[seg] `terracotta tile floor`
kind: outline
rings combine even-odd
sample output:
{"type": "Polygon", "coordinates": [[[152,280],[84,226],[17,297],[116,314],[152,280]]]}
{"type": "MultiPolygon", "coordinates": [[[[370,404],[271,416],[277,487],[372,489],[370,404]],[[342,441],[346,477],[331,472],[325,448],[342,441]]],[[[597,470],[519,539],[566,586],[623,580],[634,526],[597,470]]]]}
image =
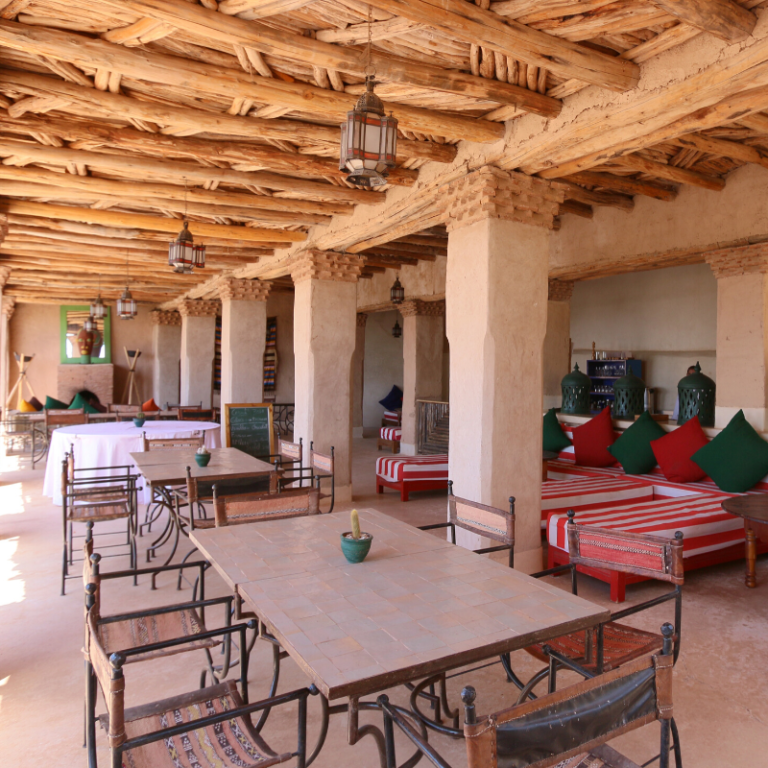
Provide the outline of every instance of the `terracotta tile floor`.
{"type": "MultiPolygon", "coordinates": [[[[70,581],[66,597],[59,596],[61,510],[41,496],[43,469],[29,470],[29,462],[6,458],[0,472],[0,766],[31,768],[85,766],[85,753],[82,747],[82,593],[79,581],[70,581]]],[[[744,588],[742,561],[689,574],[685,588],[682,654],[675,673],[675,706],[687,768],[715,768],[768,765],[768,556],[758,559],[758,589],[744,588]]],[[[436,492],[417,493],[404,505],[393,490],[377,497],[374,482],[375,439],[355,441],[354,470],[355,507],[371,506],[409,523],[422,524],[444,520],[444,495],[436,492]]],[[[129,706],[193,689],[198,685],[204,657],[198,652],[166,660],[147,662],[126,668],[129,706]]],[[[315,765],[319,768],[378,768],[376,747],[368,737],[353,747],[346,743],[346,716],[333,716],[326,745],[315,765]]],[[[112,583],[105,589],[104,610],[130,610],[177,601],[189,593],[176,593],[170,577],[163,577],[153,593],[146,580],[137,587],[112,583]]],[[[479,689],[478,710],[482,713],[509,705],[515,692],[504,682],[500,666],[496,665],[450,680],[448,697],[455,707],[459,688],[469,681],[479,689]]],[[[281,751],[292,749],[295,742],[295,710],[273,713],[264,732],[268,742],[281,751]]],[[[652,726],[624,737],[617,746],[640,764],[653,755],[658,729],[652,726]]],[[[257,643],[250,674],[252,700],[264,694],[269,677],[270,655],[263,643],[257,643]]],[[[464,744],[438,735],[430,739],[453,766],[465,765],[464,744]]],[[[289,659],[283,663],[279,690],[286,691],[306,684],[299,669],[289,659]]],[[[608,586],[583,578],[581,595],[608,605],[608,586]]],[[[639,626],[654,630],[671,614],[663,607],[636,621],[639,626]]],[[[658,585],[646,584],[628,588],[628,603],[659,593],[658,585]]],[[[512,657],[522,674],[539,668],[524,652],[512,657]]],[[[225,594],[225,584],[210,572],[208,595],[225,594]]],[[[310,741],[317,732],[318,701],[310,701],[310,741]]],[[[99,733],[101,766],[109,765],[103,734],[99,733]]],[[[407,704],[404,688],[388,692],[397,703],[407,704]]],[[[362,713],[361,722],[382,722],[374,713],[362,713]]],[[[398,738],[400,761],[408,754],[405,743],[398,738]]],[[[141,558],[150,539],[141,538],[141,558]]],[[[208,625],[215,625],[214,614],[208,615],[208,625]]],[[[112,560],[107,567],[117,567],[120,561],[112,560]]]]}

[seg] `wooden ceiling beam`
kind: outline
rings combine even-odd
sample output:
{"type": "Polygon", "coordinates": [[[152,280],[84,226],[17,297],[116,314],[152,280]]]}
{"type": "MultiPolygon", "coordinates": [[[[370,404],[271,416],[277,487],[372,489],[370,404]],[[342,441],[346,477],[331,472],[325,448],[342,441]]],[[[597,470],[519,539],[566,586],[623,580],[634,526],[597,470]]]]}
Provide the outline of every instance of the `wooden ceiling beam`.
{"type": "MultiPolygon", "coordinates": [[[[92,224],[99,224],[119,228],[144,229],[177,235],[179,230],[179,220],[138,214],[105,211],[62,205],[52,205],[0,198],[0,211],[11,214],[29,215],[92,224]]],[[[280,242],[286,244],[304,241],[306,237],[305,233],[279,230],[210,224],[196,222],[195,233],[202,237],[209,236],[255,242],[280,242]]]]}
{"type": "MultiPolygon", "coordinates": [[[[182,0],[102,0],[104,5],[163,21],[196,37],[215,40],[228,46],[236,44],[267,54],[364,77],[367,61],[365,55],[358,50],[335,45],[260,23],[228,16],[182,0]]],[[[373,50],[371,54],[371,63],[382,80],[505,104],[516,105],[528,111],[551,116],[554,109],[560,110],[558,102],[529,90],[495,80],[483,78],[419,61],[415,62],[373,50]]]]}
{"type": "Polygon", "coordinates": [[[546,69],[566,79],[576,79],[616,91],[626,91],[636,86],[639,80],[639,67],[630,61],[606,54],[525,26],[512,20],[506,20],[494,12],[461,0],[375,0],[374,5],[397,16],[438,29],[449,37],[475,45],[485,46],[532,66],[546,69]]]}
{"type": "Polygon", "coordinates": [[[616,165],[677,183],[700,187],[712,191],[721,191],[725,186],[725,179],[709,176],[701,173],[651,160],[636,154],[631,154],[616,159],[610,162],[616,165]]]}
{"type": "Polygon", "coordinates": [[[572,200],[566,200],[559,205],[559,214],[573,214],[588,219],[592,219],[594,214],[593,208],[591,206],[572,200]]]}
{"type": "Polygon", "coordinates": [[[607,173],[601,173],[590,171],[583,171],[572,175],[565,180],[581,184],[602,187],[631,195],[638,194],[665,201],[673,201],[677,195],[677,189],[648,181],[627,177],[622,177],[607,173]]]}
{"type": "Polygon", "coordinates": [[[396,243],[401,243],[415,245],[439,247],[443,249],[447,248],[448,240],[447,235],[442,237],[418,234],[408,236],[399,238],[391,242],[396,243]]]}
{"type": "Polygon", "coordinates": [[[710,33],[723,40],[730,42],[741,42],[751,35],[757,22],[756,15],[732,0],[652,0],[653,3],[671,15],[692,26],[710,33]]]}
{"type": "Polygon", "coordinates": [[[589,205],[599,205],[617,208],[626,212],[631,212],[634,208],[634,199],[630,196],[614,192],[589,190],[569,180],[560,178],[555,180],[560,184],[564,184],[567,188],[566,199],[575,201],[589,205]]]}
{"type": "Polygon", "coordinates": [[[288,192],[299,196],[355,204],[371,204],[381,202],[382,196],[357,189],[350,189],[329,184],[266,172],[245,172],[213,167],[204,167],[197,164],[132,155],[91,152],[84,150],[42,146],[36,143],[0,139],[0,157],[19,157],[33,162],[66,167],[72,164],[121,172],[138,179],[162,176],[199,184],[208,183],[220,183],[244,187],[253,186],[288,192]]]}
{"type": "MultiPolygon", "coordinates": [[[[410,250],[404,250],[397,247],[377,246],[366,251],[361,252],[359,255],[364,256],[371,254],[398,258],[402,257],[419,261],[435,261],[438,256],[447,256],[445,252],[437,254],[426,251],[410,250]]],[[[390,243],[386,245],[392,246],[394,244],[390,243]]]]}
{"type": "Polygon", "coordinates": [[[740,117],[737,122],[738,124],[760,133],[768,134],[768,115],[760,114],[756,113],[748,116],[740,117]]]}
{"type": "MultiPolygon", "coordinates": [[[[219,67],[185,58],[115,45],[106,41],[59,30],[36,27],[0,20],[0,46],[65,62],[89,70],[103,69],[146,82],[155,83],[218,97],[245,97],[261,103],[288,108],[297,112],[315,114],[341,123],[353,105],[349,95],[302,83],[295,83],[219,67]]],[[[504,136],[504,125],[454,114],[449,114],[398,104],[390,104],[389,109],[396,109],[403,129],[454,138],[488,143],[504,136]]],[[[561,103],[544,96],[552,105],[547,116],[559,114],[561,103]]]]}
{"type": "Polygon", "coordinates": [[[698,134],[686,134],[673,141],[676,146],[695,149],[702,152],[743,162],[756,164],[768,168],[768,159],[753,147],[738,142],[714,138],[698,134]]]}
{"type": "MultiPolygon", "coordinates": [[[[116,180],[60,173],[30,166],[24,167],[4,166],[0,164],[0,179],[19,183],[15,190],[32,189],[29,193],[18,191],[17,194],[48,194],[52,188],[60,187],[68,192],[80,191],[94,198],[113,197],[117,199],[159,200],[166,201],[166,210],[178,210],[179,205],[183,208],[185,195],[184,188],[179,185],[124,179],[116,180]],[[35,187],[46,187],[42,192],[35,187]]],[[[253,218],[275,214],[277,221],[292,221],[298,224],[305,220],[305,215],[313,223],[312,217],[319,216],[323,221],[333,214],[350,215],[353,209],[349,204],[299,200],[225,190],[206,190],[196,187],[187,189],[187,204],[200,205],[200,213],[210,210],[214,216],[217,209],[253,209],[253,218]]]]}

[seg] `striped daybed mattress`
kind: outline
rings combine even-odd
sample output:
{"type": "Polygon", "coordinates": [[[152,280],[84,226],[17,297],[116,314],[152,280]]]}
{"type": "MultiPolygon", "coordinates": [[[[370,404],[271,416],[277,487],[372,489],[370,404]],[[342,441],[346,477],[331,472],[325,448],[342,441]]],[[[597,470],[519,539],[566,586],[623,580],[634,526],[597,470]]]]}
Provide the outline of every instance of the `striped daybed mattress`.
{"type": "Polygon", "coordinates": [[[401,495],[401,501],[406,502],[409,498],[409,493],[414,491],[447,489],[448,479],[448,455],[444,454],[437,455],[382,457],[376,459],[376,475],[377,493],[382,494],[385,486],[399,490],[401,495]]]}
{"type": "Polygon", "coordinates": [[[380,438],[383,440],[398,442],[401,440],[402,430],[400,427],[384,427],[380,429],[380,438]]]}

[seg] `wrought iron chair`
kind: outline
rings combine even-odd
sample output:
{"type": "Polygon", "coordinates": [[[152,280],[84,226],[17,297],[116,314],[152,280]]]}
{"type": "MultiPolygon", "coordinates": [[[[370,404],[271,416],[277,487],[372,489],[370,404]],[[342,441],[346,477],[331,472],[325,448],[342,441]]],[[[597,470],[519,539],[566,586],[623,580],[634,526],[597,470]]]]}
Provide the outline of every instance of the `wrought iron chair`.
{"type": "Polygon", "coordinates": [[[268,698],[251,704],[248,695],[248,648],[245,631],[255,628],[255,623],[237,625],[198,633],[191,641],[197,643],[218,637],[239,639],[240,669],[240,686],[233,680],[127,710],[124,704],[126,684],[124,664],[138,656],[166,651],[190,642],[190,638],[175,638],[110,653],[103,643],[98,613],[94,609],[94,584],[87,586],[85,647],[86,665],[86,739],[89,768],[97,768],[96,723],[98,719],[108,734],[111,764],[115,768],[125,765],[137,768],[177,768],[180,764],[178,756],[183,755],[187,765],[216,765],[222,768],[259,765],[268,766],[295,760],[298,768],[306,767],[307,697],[317,692],[314,687],[301,689],[268,698]],[[297,745],[295,750],[275,753],[258,732],[269,709],[293,702],[298,702],[297,745]],[[96,718],[97,689],[100,685],[106,703],[107,713],[96,718]],[[254,725],[250,715],[262,712],[261,724],[254,725]]]}
{"type": "MultiPolygon", "coordinates": [[[[137,519],[137,485],[138,475],[132,474],[130,466],[122,466],[87,468],[76,468],[73,446],[62,462],[61,477],[63,544],[61,595],[65,594],[66,579],[75,578],[76,574],[70,575],[69,569],[74,563],[74,539],[79,537],[74,534],[74,524],[103,523],[118,520],[126,520],[126,543],[110,544],[100,548],[127,547],[131,569],[135,571],[137,559],[135,536],[137,519]]],[[[121,552],[107,556],[112,557],[125,555],[121,552]]],[[[102,535],[118,535],[118,531],[102,535]]]]}
{"type": "MultiPolygon", "coordinates": [[[[256,494],[244,494],[232,496],[220,495],[218,485],[213,485],[214,527],[262,521],[267,519],[272,520],[319,514],[320,493],[318,489],[304,488],[289,490],[278,493],[256,494]]],[[[208,520],[204,520],[206,527],[211,527],[208,520]]],[[[201,527],[197,523],[194,527],[201,527]]]]}
{"type": "Polygon", "coordinates": [[[131,421],[141,410],[141,405],[108,404],[108,413],[114,415],[117,421],[131,421]]]}
{"type": "Polygon", "coordinates": [[[303,439],[299,438],[298,443],[282,439],[276,431],[276,440],[279,452],[275,453],[257,457],[262,460],[275,463],[281,473],[290,472],[290,476],[283,476],[280,480],[280,487],[286,487],[298,482],[300,487],[303,485],[304,473],[306,469],[303,465],[303,439]]]}
{"type": "MultiPolygon", "coordinates": [[[[674,602],[674,625],[676,629],[673,658],[676,663],[680,650],[682,612],[683,558],[683,533],[678,531],[672,539],[577,525],[574,520],[575,512],[569,509],[567,528],[570,563],[533,574],[536,578],[570,571],[572,593],[577,594],[577,570],[606,569],[639,575],[674,585],[671,590],[659,596],[622,610],[612,612],[610,620],[594,628],[565,635],[547,642],[549,647],[594,672],[599,673],[615,669],[640,656],[656,652],[662,648],[664,639],[661,635],[636,628],[619,622],[623,619],[667,602],[674,602]]],[[[529,695],[532,689],[547,673],[543,670],[524,686],[511,669],[508,656],[503,656],[502,660],[509,679],[522,689],[521,697],[529,695]]],[[[525,650],[543,661],[546,657],[543,645],[537,644],[525,650]]]]}
{"type": "MultiPolygon", "coordinates": [[[[461,692],[465,708],[464,727],[468,768],[548,768],[556,765],[562,768],[640,768],[637,764],[607,745],[611,739],[656,721],[661,722],[659,756],[644,765],[659,761],[660,768],[669,768],[670,751],[674,751],[676,767],[682,768],[680,744],[673,717],[672,686],[673,659],[672,654],[674,628],[668,623],[662,626],[663,646],[659,654],[642,656],[615,670],[597,675],[545,645],[544,649],[549,661],[549,693],[533,701],[528,701],[477,719],[475,708],[476,690],[469,685],[461,692]],[[557,670],[563,668],[579,674],[585,680],[556,691],[557,670]]],[[[451,768],[446,760],[420,735],[411,719],[382,695],[377,699],[384,716],[384,738],[387,768],[396,767],[394,732],[395,724],[417,748],[417,756],[424,756],[437,768],[451,768]]]]}
{"type": "Polygon", "coordinates": [[[515,519],[515,497],[509,497],[509,512],[458,497],[453,494],[453,482],[448,480],[448,509],[450,518],[448,522],[423,526],[419,526],[419,530],[431,530],[443,528],[450,528],[452,544],[456,543],[455,527],[501,542],[498,546],[483,548],[473,551],[479,554],[501,551],[509,551],[508,563],[510,568],[514,567],[515,519]]]}
{"type": "Polygon", "coordinates": [[[323,480],[330,480],[330,494],[321,492],[320,499],[331,498],[330,506],[328,513],[332,513],[335,502],[335,448],[331,445],[330,454],[322,454],[314,449],[314,440],[310,443],[309,466],[294,470],[300,474],[280,478],[279,485],[281,489],[298,481],[301,488],[306,480],[310,486],[315,486],[320,489],[323,480]]]}
{"type": "Polygon", "coordinates": [[[44,419],[42,430],[42,436],[44,443],[43,455],[47,454],[50,445],[51,435],[54,430],[59,427],[76,425],[89,423],[89,415],[85,413],[84,407],[77,409],[43,409],[44,419]]]}
{"type": "Polygon", "coordinates": [[[178,416],[179,421],[213,421],[215,418],[215,414],[214,409],[193,408],[187,407],[181,407],[177,408],[178,416]]]}

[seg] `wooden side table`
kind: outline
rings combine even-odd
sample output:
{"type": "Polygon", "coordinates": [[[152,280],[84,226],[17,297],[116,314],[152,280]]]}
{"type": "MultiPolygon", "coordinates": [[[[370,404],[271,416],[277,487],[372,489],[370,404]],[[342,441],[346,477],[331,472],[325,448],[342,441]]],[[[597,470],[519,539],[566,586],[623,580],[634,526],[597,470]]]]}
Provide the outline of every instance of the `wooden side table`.
{"type": "Polygon", "coordinates": [[[725,511],[731,514],[742,517],[744,521],[746,538],[746,566],[745,583],[747,587],[753,588],[757,587],[756,577],[756,570],[757,538],[768,544],[768,496],[761,494],[730,498],[723,502],[722,506],[725,511]]]}

